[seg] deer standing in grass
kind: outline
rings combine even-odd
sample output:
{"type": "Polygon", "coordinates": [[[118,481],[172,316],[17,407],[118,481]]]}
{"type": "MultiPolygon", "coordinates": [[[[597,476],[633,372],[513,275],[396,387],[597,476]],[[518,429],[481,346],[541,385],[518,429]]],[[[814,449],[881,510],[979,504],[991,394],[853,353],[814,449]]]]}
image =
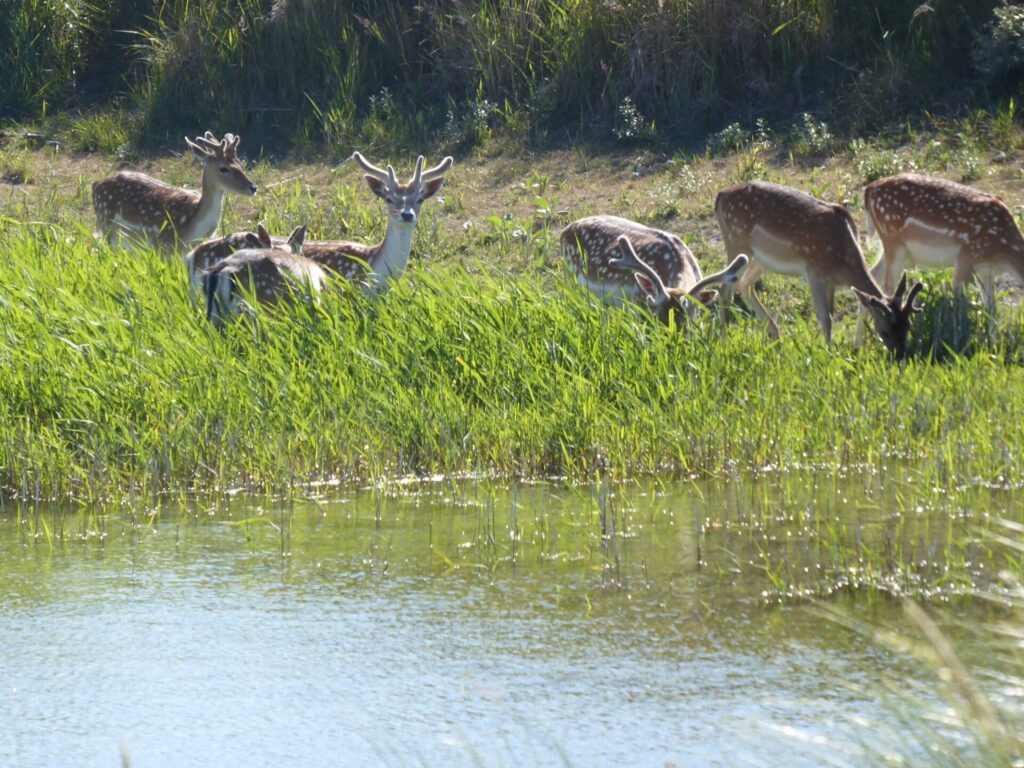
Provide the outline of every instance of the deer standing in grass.
{"type": "Polygon", "coordinates": [[[252,295],[259,303],[269,306],[292,302],[297,294],[306,293],[314,296],[322,290],[326,281],[326,275],[319,265],[300,254],[305,232],[305,226],[296,228],[288,240],[288,248],[269,247],[243,248],[218,262],[202,273],[202,285],[207,307],[207,319],[221,328],[225,321],[247,306],[247,297],[252,295]]]}
{"type": "Polygon", "coordinates": [[[255,195],[257,188],[245,174],[237,155],[238,137],[228,133],[219,141],[208,130],[205,135],[194,140],[185,139],[186,143],[202,161],[203,169],[201,193],[171,186],[145,174],[131,171],[122,171],[92,184],[92,198],[100,234],[115,244],[121,235],[128,235],[153,244],[173,248],[210,237],[216,230],[220,222],[225,194],[255,195]]]}
{"type": "Polygon", "coordinates": [[[419,156],[412,179],[406,185],[399,182],[391,164],[384,170],[370,163],[357,150],[352,157],[365,173],[365,180],[371,191],[387,204],[388,224],[383,242],[370,246],[361,243],[345,241],[311,241],[304,245],[303,254],[330,272],[334,272],[350,280],[368,277],[370,291],[375,292],[400,275],[407,265],[411,250],[412,238],[422,203],[438,193],[453,162],[452,157],[445,157],[437,166],[423,170],[424,156],[419,156]]]}
{"type": "Polygon", "coordinates": [[[924,285],[918,282],[907,293],[905,273],[893,295],[886,294],[869,272],[859,245],[856,225],[848,210],[841,205],[825,203],[803,192],[784,186],[761,182],[750,182],[719,192],[715,208],[727,254],[731,257],[746,252],[752,260],[736,286],[723,286],[720,307],[725,321],[734,290],[739,290],[759,318],[767,323],[769,335],[778,339],[778,327],[754,292],[754,282],[763,271],[803,277],[810,285],[815,311],[827,343],[831,343],[832,319],[836,287],[849,286],[871,316],[886,347],[900,360],[906,356],[911,315],[917,310],[913,301],[924,285]]]}
{"type": "Polygon", "coordinates": [[[707,305],[715,299],[717,291],[705,289],[709,284],[735,282],[747,261],[747,256],[737,256],[725,270],[704,278],[693,254],[680,238],[670,233],[616,216],[591,216],[572,222],[563,229],[560,237],[561,253],[578,282],[610,304],[629,302],[648,306],[661,323],[678,327],[696,314],[696,302],[707,305]]]}
{"type": "MultiPolygon", "coordinates": [[[[962,298],[964,285],[974,276],[978,279],[989,315],[994,319],[996,310],[993,280],[996,275],[1007,272],[1018,282],[1024,283],[1024,238],[1011,210],[996,196],[948,180],[912,174],[904,174],[874,181],[865,188],[864,197],[868,235],[877,234],[883,246],[882,255],[871,271],[874,278],[885,290],[889,290],[896,274],[910,265],[938,269],[952,268],[954,290],[958,300],[962,298]]],[[[863,323],[858,322],[858,338],[863,323]]]]}

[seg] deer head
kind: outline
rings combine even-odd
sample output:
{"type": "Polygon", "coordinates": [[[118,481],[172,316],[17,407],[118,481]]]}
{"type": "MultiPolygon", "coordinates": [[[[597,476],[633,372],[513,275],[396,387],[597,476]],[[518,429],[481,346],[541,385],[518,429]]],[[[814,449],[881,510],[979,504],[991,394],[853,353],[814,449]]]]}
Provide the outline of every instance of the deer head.
{"type": "Polygon", "coordinates": [[[923,283],[917,282],[912,286],[904,301],[907,285],[907,275],[904,271],[894,294],[890,297],[875,297],[852,286],[853,293],[873,318],[876,328],[886,347],[894,357],[901,360],[906,358],[908,353],[910,320],[912,314],[922,312],[921,308],[915,304],[915,298],[924,287],[923,283]]]}
{"type": "Polygon", "coordinates": [[[258,187],[248,179],[237,156],[237,148],[240,138],[232,133],[225,134],[223,139],[217,140],[210,131],[206,131],[204,136],[191,140],[185,136],[185,142],[203,164],[203,187],[219,188],[231,193],[255,195],[258,187]]]}
{"type": "Polygon", "coordinates": [[[365,172],[365,179],[372,192],[386,203],[390,222],[394,224],[415,225],[420,207],[424,201],[435,195],[441,188],[444,182],[444,175],[452,166],[454,158],[447,156],[438,165],[426,170],[423,169],[424,159],[422,155],[418,157],[414,174],[411,180],[406,184],[399,183],[393,167],[389,164],[386,171],[372,164],[357,151],[351,156],[365,172]]]}

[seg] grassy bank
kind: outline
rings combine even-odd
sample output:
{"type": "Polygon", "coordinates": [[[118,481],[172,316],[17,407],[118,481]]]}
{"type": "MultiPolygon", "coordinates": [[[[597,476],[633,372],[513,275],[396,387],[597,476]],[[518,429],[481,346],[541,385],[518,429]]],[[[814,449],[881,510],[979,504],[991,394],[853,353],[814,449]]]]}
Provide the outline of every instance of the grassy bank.
{"type": "Polygon", "coordinates": [[[314,144],[348,152],[351,146],[416,142],[472,144],[494,129],[543,141],[574,134],[609,141],[695,141],[729,123],[789,122],[792,115],[810,111],[850,128],[886,125],[904,111],[950,114],[1019,92],[1024,15],[993,0],[930,5],[908,0],[871,4],[842,0],[756,3],[674,0],[613,3],[596,0],[395,3],[378,0],[245,0],[205,3],[122,0],[110,3],[36,1],[0,4],[0,47],[7,52],[0,66],[0,116],[24,121],[67,108],[105,109],[112,103],[133,108],[126,135],[146,145],[204,127],[229,128],[266,147],[301,148],[314,144]]]}
{"type": "Polygon", "coordinates": [[[84,233],[8,223],[0,237],[0,325],[3,335],[0,377],[0,463],[7,492],[97,500],[125,489],[256,486],[280,489],[296,481],[427,472],[486,472],[506,476],[563,474],[582,478],[603,469],[616,476],[663,471],[704,474],[775,467],[869,465],[894,457],[920,460],[932,483],[954,487],[966,478],[1019,482],[1024,429],[1024,372],[1002,360],[1019,352],[1001,347],[939,366],[920,358],[901,370],[876,345],[856,355],[848,348],[826,349],[816,329],[791,322],[783,342],[767,346],[755,325],[743,323],[722,340],[711,319],[684,336],[669,334],[637,312],[595,308],[584,293],[546,274],[508,279],[488,268],[419,268],[376,305],[353,297],[327,296],[320,307],[234,325],[225,337],[209,329],[187,293],[182,264],[107,251],[84,233]]]}

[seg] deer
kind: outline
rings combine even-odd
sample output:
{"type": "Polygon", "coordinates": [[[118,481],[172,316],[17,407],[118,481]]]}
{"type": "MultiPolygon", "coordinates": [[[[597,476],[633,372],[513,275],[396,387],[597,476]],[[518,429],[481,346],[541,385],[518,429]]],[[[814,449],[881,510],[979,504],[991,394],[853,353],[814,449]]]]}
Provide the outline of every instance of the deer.
{"type": "Polygon", "coordinates": [[[882,245],[882,254],[870,272],[887,291],[896,272],[910,266],[938,269],[952,268],[954,292],[958,303],[962,298],[965,284],[973,277],[977,277],[989,316],[994,319],[996,313],[994,279],[997,274],[1008,273],[1018,282],[1024,283],[1024,238],[1011,210],[1000,198],[965,185],[943,179],[914,174],[902,174],[872,182],[864,190],[864,201],[868,236],[877,235],[882,245]]]}
{"type": "Polygon", "coordinates": [[[206,299],[206,317],[215,327],[222,328],[226,320],[249,307],[247,297],[254,297],[258,303],[268,306],[293,302],[296,293],[306,292],[314,297],[323,290],[327,279],[322,267],[294,251],[301,248],[306,226],[300,226],[294,231],[288,241],[292,251],[276,247],[242,248],[202,272],[203,293],[206,299]]]}
{"type": "Polygon", "coordinates": [[[677,235],[617,216],[599,215],[576,220],[565,227],[560,236],[560,251],[576,280],[608,303],[619,305],[629,302],[649,307],[660,323],[678,328],[695,317],[698,304],[709,305],[719,293],[705,288],[716,283],[735,282],[749,258],[739,254],[726,269],[704,278],[694,255],[677,235]]]}
{"type": "Polygon", "coordinates": [[[219,237],[205,240],[188,253],[185,259],[188,270],[190,283],[195,290],[201,290],[203,272],[224,259],[241,249],[259,249],[282,248],[296,254],[302,254],[302,240],[297,241],[295,237],[297,230],[288,238],[271,236],[262,224],[258,224],[256,232],[242,231],[219,237]]]}
{"type": "Polygon", "coordinates": [[[422,203],[439,192],[445,180],[445,175],[452,166],[453,158],[447,155],[437,166],[424,170],[424,156],[418,156],[413,177],[405,185],[399,182],[391,164],[384,170],[372,164],[356,150],[352,157],[365,173],[364,178],[372,193],[386,203],[388,216],[388,225],[383,241],[375,245],[344,241],[313,241],[304,244],[303,254],[330,272],[351,280],[368,278],[368,290],[374,294],[400,275],[406,268],[411,250],[412,238],[422,203]]]}
{"type": "Polygon", "coordinates": [[[256,195],[257,187],[246,175],[237,155],[239,137],[229,133],[219,140],[208,130],[204,136],[192,140],[185,138],[186,145],[201,159],[203,169],[201,193],[171,186],[148,175],[132,171],[121,171],[92,184],[92,197],[99,233],[115,246],[121,234],[134,236],[150,244],[174,249],[181,244],[190,244],[210,237],[218,229],[225,194],[256,195]]]}
{"type": "Polygon", "coordinates": [[[752,260],[736,285],[724,285],[719,303],[723,321],[727,320],[733,294],[736,289],[752,307],[757,317],[766,323],[770,338],[779,338],[778,324],[768,313],[754,291],[754,282],[764,271],[804,277],[810,285],[815,311],[827,344],[831,344],[832,318],[836,286],[849,286],[866,312],[871,315],[884,344],[896,359],[906,359],[911,315],[922,310],[915,305],[915,298],[925,285],[917,281],[907,292],[907,274],[903,274],[894,293],[885,293],[869,272],[859,244],[857,228],[852,216],[844,206],[821,201],[806,193],[786,186],[754,181],[729,188],[716,195],[715,210],[728,256],[747,253],[752,260]]]}

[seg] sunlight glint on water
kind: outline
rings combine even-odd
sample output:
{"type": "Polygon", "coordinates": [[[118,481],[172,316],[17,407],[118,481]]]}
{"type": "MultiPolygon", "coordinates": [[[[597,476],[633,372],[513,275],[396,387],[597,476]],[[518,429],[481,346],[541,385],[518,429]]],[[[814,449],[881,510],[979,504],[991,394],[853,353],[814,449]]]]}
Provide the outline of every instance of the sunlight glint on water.
{"type": "MultiPolygon", "coordinates": [[[[136,768],[170,765],[266,766],[343,764],[348,765],[858,765],[870,754],[907,753],[876,690],[881,678],[922,674],[802,604],[768,605],[772,587],[758,553],[796,565],[814,549],[811,518],[842,519],[870,538],[867,508],[889,528],[894,513],[852,481],[840,496],[773,487],[774,506],[755,486],[626,488],[600,502],[601,490],[522,485],[514,492],[481,484],[408,486],[378,508],[371,493],[332,496],[276,509],[236,501],[224,508],[206,501],[187,511],[164,510],[152,527],[126,512],[84,525],[107,535],[82,538],[83,518],[44,511],[51,531],[64,533],[52,546],[9,506],[0,523],[0,723],[0,765],[111,767],[123,742],[136,768]]],[[[899,620],[898,607],[885,597],[848,603],[851,611],[866,618],[899,620]]],[[[944,547],[915,534],[919,547],[944,547]]]]}

